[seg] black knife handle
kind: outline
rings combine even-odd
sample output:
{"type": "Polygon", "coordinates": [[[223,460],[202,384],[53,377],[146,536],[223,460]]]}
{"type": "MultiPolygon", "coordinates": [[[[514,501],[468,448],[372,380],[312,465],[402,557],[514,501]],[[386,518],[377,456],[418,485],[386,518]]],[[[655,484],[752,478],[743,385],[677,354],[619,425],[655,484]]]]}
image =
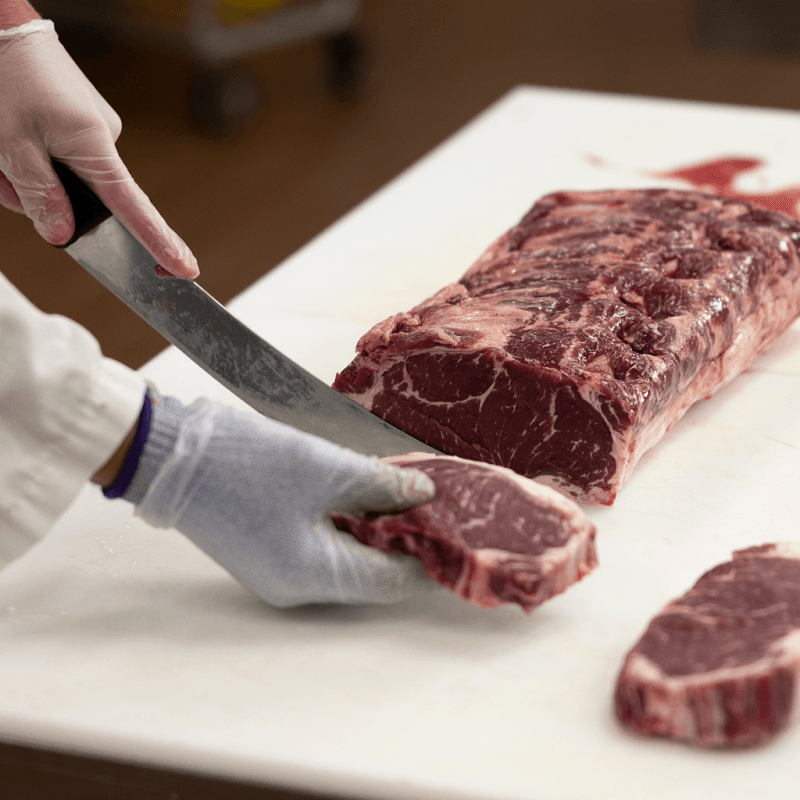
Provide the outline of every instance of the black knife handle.
{"type": "Polygon", "coordinates": [[[62,162],[52,161],[53,166],[57,175],[64,187],[71,203],[75,220],[75,232],[68,242],[56,246],[63,248],[73,243],[112,215],[108,209],[90,188],[62,162]]]}

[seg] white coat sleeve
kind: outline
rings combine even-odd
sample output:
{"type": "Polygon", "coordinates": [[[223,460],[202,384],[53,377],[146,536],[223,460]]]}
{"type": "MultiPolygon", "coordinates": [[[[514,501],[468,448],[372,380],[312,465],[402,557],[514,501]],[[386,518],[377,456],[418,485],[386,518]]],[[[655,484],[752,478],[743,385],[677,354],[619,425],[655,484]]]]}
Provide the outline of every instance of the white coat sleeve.
{"type": "Polygon", "coordinates": [[[140,414],[145,390],[145,380],[133,370],[102,356],[98,343],[90,333],[76,323],[61,316],[44,314],[31,303],[0,273],[0,568],[19,556],[44,536],[86,483],[120,445],[140,414]]]}

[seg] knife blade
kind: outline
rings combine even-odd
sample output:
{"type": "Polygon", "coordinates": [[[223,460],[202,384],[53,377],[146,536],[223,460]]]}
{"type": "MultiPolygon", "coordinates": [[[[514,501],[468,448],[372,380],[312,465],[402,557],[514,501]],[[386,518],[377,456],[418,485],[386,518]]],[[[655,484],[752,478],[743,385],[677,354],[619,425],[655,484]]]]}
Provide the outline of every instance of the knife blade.
{"type": "Polygon", "coordinates": [[[62,246],[70,256],[182,352],[260,414],[368,455],[385,456],[418,451],[435,453],[439,452],[383,420],[321,381],[252,331],[194,281],[172,277],[158,277],[154,270],[156,260],[109,211],[89,187],[61,162],[53,162],[72,204],[77,226],[72,239],[62,246]]]}

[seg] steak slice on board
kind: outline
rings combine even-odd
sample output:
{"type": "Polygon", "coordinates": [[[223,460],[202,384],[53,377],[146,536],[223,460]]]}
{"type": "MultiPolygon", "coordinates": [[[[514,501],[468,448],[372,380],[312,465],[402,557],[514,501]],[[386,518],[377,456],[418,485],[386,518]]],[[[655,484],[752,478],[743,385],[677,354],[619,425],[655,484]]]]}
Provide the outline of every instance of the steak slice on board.
{"type": "Polygon", "coordinates": [[[768,740],[787,727],[797,706],[797,686],[800,673],[800,543],[762,545],[734,552],[732,560],[707,571],[687,594],[671,602],[653,619],[640,640],[627,655],[617,681],[614,698],[615,714],[625,726],[644,734],[682,739],[700,747],[745,746],[768,740]]]}
{"type": "Polygon", "coordinates": [[[696,400],[708,397],[742,371],[778,337],[800,313],[800,220],[743,201],[690,191],[653,189],[555,193],[538,201],[520,223],[494,242],[462,278],[416,306],[377,324],[359,340],[356,358],[335,378],[334,387],[387,421],[445,453],[504,466],[557,487],[580,501],[610,505],[642,454],[656,443],[696,400]]]}
{"type": "Polygon", "coordinates": [[[398,514],[363,517],[332,515],[337,527],[354,535],[361,542],[387,552],[400,552],[419,557],[428,576],[480,607],[489,608],[512,602],[528,611],[574,584],[596,566],[595,527],[575,503],[554,490],[526,479],[507,469],[447,456],[414,453],[384,459],[391,463],[424,471],[436,484],[435,500],[398,514]]]}

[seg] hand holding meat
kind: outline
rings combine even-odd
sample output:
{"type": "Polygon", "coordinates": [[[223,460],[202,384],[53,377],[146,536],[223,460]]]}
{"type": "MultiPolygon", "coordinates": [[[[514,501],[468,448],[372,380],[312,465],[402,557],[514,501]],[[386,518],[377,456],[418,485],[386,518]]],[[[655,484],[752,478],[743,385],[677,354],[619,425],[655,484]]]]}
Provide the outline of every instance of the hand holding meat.
{"type": "Polygon", "coordinates": [[[195,278],[199,273],[195,259],[186,245],[170,228],[131,176],[117,152],[115,143],[121,131],[120,118],[83,74],[60,43],[51,21],[34,19],[18,27],[0,31],[0,97],[3,103],[0,118],[0,204],[30,217],[41,236],[52,244],[59,245],[68,241],[74,231],[74,220],[69,200],[52,167],[51,159],[57,159],[67,165],[89,185],[103,202],[153,256],[165,271],[184,278],[195,278]]]}
{"type": "Polygon", "coordinates": [[[132,483],[123,497],[136,504],[138,514],[152,525],[178,529],[246,586],[270,604],[283,607],[319,602],[358,603],[387,603],[401,600],[434,587],[417,559],[410,556],[382,553],[335,529],[329,512],[359,514],[400,511],[433,498],[433,482],[419,471],[394,467],[374,458],[363,456],[259,415],[201,399],[188,408],[173,397],[155,397],[149,435],[132,483]]]}

